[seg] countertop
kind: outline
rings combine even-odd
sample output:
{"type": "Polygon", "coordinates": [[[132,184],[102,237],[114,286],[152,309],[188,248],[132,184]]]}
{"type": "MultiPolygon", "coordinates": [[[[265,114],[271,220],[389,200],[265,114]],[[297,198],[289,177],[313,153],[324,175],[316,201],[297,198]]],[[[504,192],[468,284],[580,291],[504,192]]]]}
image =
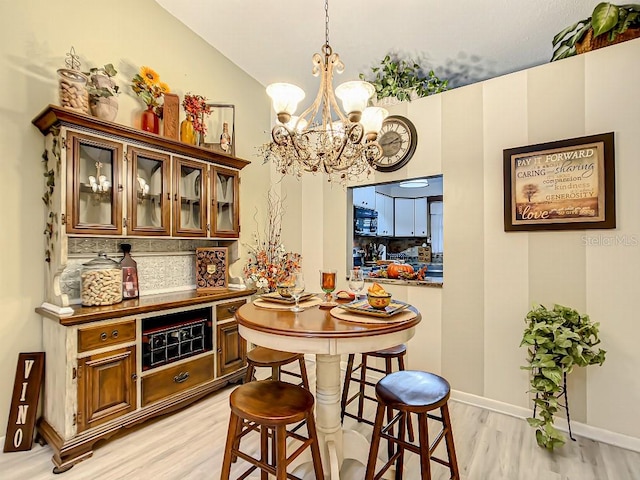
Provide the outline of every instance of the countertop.
{"type": "Polygon", "coordinates": [[[410,285],[414,286],[442,288],[443,286],[443,277],[427,277],[423,280],[414,280],[396,279],[392,279],[381,277],[365,277],[365,282],[371,283],[376,282],[380,284],[410,285]]]}

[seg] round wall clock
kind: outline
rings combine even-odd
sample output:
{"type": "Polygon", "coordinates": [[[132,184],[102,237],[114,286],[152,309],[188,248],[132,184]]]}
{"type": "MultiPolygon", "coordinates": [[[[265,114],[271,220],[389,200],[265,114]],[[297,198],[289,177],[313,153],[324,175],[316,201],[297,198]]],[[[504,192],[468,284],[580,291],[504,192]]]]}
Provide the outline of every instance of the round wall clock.
{"type": "Polygon", "coordinates": [[[385,172],[391,172],[402,168],[412,157],[415,151],[417,143],[417,132],[415,127],[411,121],[405,117],[397,115],[393,115],[387,117],[384,121],[378,137],[378,142],[382,149],[382,156],[374,162],[373,166],[377,170],[385,172]]]}

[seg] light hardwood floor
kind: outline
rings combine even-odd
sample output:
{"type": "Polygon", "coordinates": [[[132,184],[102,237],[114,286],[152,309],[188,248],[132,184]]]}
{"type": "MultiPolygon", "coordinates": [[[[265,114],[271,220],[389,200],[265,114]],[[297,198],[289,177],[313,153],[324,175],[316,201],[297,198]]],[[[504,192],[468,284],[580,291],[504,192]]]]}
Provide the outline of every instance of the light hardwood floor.
{"type": "MultiPolygon", "coordinates": [[[[0,454],[0,480],[43,480],[47,479],[68,480],[116,480],[125,479],[184,480],[219,479],[229,415],[228,396],[234,386],[206,398],[182,411],[164,417],[98,445],[92,458],[78,464],[62,475],[52,475],[51,451],[48,446],[42,447],[36,444],[30,452],[0,454]]],[[[640,453],[630,451],[578,437],[552,454],[536,446],[533,430],[522,420],[450,400],[450,407],[459,466],[463,480],[640,480],[640,453]]],[[[415,480],[419,478],[417,457],[407,453],[404,479],[415,480]]],[[[343,472],[345,479],[352,480],[363,478],[365,468],[355,463],[346,466],[343,472]]],[[[370,437],[371,427],[346,418],[345,424],[370,437]]],[[[433,463],[434,480],[449,479],[447,468],[433,463]]],[[[314,381],[315,366],[309,363],[310,382],[314,381]]],[[[382,444],[381,452],[387,451],[382,444]]]]}

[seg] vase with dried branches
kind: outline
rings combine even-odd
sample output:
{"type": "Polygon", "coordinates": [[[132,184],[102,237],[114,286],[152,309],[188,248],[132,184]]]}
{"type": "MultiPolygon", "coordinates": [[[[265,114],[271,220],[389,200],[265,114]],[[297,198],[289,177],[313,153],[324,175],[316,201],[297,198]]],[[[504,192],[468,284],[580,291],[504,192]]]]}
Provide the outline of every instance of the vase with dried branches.
{"type": "MultiPolygon", "coordinates": [[[[267,195],[267,219],[262,233],[257,229],[253,236],[253,245],[247,245],[249,252],[249,257],[243,271],[246,280],[251,283],[257,288],[259,293],[274,292],[278,284],[286,279],[294,272],[300,269],[302,257],[299,253],[287,251],[281,239],[282,227],[282,222],[285,212],[282,199],[274,191],[269,191],[267,195]]],[[[260,223],[256,220],[257,211],[254,219],[257,225],[260,223]]]]}

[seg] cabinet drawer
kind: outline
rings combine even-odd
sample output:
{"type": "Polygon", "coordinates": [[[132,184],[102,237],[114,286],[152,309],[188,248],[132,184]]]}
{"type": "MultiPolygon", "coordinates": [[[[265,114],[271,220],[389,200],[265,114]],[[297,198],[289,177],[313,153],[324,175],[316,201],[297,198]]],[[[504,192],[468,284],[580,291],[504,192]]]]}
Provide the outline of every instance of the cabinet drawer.
{"type": "Polygon", "coordinates": [[[114,345],[134,341],[136,337],[136,322],[134,320],[125,322],[116,323],[83,329],[78,330],[78,352],[83,352],[114,345]]]}
{"type": "Polygon", "coordinates": [[[236,312],[240,307],[246,303],[245,299],[237,301],[220,304],[216,306],[216,317],[217,321],[233,318],[236,312]]]}
{"type": "Polygon", "coordinates": [[[207,381],[213,380],[214,376],[214,359],[212,354],[208,356],[193,360],[146,376],[142,378],[142,407],[171,395],[188,389],[207,381]]]}

